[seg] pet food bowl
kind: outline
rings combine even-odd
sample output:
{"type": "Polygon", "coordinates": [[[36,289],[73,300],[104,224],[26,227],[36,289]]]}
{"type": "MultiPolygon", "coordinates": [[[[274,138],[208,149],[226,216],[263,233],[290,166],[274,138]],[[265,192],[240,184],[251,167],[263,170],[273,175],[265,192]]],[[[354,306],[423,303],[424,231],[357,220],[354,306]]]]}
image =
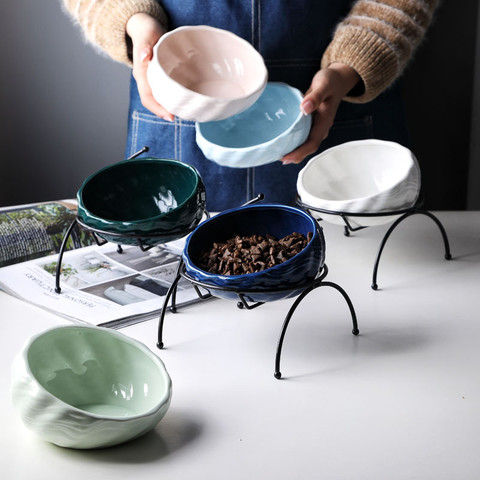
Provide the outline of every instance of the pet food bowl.
{"type": "Polygon", "coordinates": [[[238,113],[252,105],[260,96],[266,85],[268,74],[262,57],[247,41],[228,31],[208,26],[182,26],[163,35],[154,47],[153,56],[147,70],[147,77],[154,97],[165,109],[183,119],[202,122],[221,120],[238,113]]]}
{"type": "Polygon", "coordinates": [[[163,243],[183,237],[199,224],[205,210],[205,188],[200,176],[194,167],[175,160],[152,158],[143,158],[123,161],[104,168],[87,178],[77,193],[78,205],[78,218],[81,223],[97,232],[104,239],[115,243],[137,245],[139,240],[148,245],[163,243]]]}
{"type": "Polygon", "coordinates": [[[241,207],[223,212],[203,222],[187,238],[183,253],[186,275],[203,286],[214,296],[230,299],[238,299],[238,292],[245,294],[245,298],[253,302],[273,301],[298,295],[310,283],[315,279],[323,266],[325,255],[325,242],[322,230],[313,217],[298,208],[273,204],[262,204],[241,207]],[[288,260],[259,272],[237,275],[221,275],[209,273],[198,266],[201,253],[212,246],[213,242],[223,242],[238,235],[242,236],[255,235],[271,235],[280,239],[294,232],[308,236],[310,232],[312,237],[304,249],[288,260]]]}
{"type": "Polygon", "coordinates": [[[312,158],[300,172],[297,181],[297,192],[301,202],[308,207],[313,207],[309,213],[332,223],[345,224],[339,213],[346,214],[349,222],[352,226],[369,226],[389,223],[399,215],[382,215],[385,213],[402,211],[414,206],[419,197],[421,182],[420,170],[416,158],[410,150],[396,143],[372,139],[348,142],[331,148],[312,158]],[[362,214],[357,216],[348,216],[348,214],[362,214]],[[319,213],[313,209],[325,210],[319,213]],[[329,212],[336,212],[332,216],[329,212]]]}
{"type": "Polygon", "coordinates": [[[171,380],[162,361],[139,341],[132,339],[117,331],[98,327],[71,325],[52,328],[30,338],[14,360],[12,371],[12,400],[26,426],[45,440],[59,446],[82,449],[112,446],[138,437],[150,430],[163,418],[170,404],[172,391],[171,380]]]}
{"type": "Polygon", "coordinates": [[[217,122],[196,123],[196,140],[199,147],[207,158],[223,166],[237,168],[247,168],[263,165],[277,161],[303,143],[307,139],[311,126],[311,116],[306,116],[301,113],[300,106],[303,96],[300,91],[283,83],[269,82],[259,99],[248,109],[236,115],[217,122]]]}

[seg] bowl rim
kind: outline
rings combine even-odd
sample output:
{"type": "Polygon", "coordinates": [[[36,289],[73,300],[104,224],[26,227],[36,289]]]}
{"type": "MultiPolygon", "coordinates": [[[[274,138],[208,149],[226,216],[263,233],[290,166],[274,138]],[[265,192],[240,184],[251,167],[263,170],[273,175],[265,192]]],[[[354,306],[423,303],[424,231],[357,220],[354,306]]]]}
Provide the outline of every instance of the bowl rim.
{"type": "Polygon", "coordinates": [[[248,41],[232,32],[231,31],[208,25],[183,25],[169,31],[162,35],[153,48],[153,56],[149,68],[151,64],[154,68],[158,68],[165,77],[182,91],[196,96],[207,101],[213,100],[217,103],[227,104],[251,97],[257,94],[265,88],[268,80],[268,72],[262,55],[248,41]],[[216,32],[232,38],[249,49],[263,67],[263,73],[261,78],[259,78],[258,83],[254,89],[243,95],[230,98],[215,97],[198,92],[190,89],[181,83],[172,78],[165,70],[158,59],[158,51],[169,38],[185,31],[203,31],[216,32]]]}
{"type": "MultiPolygon", "coordinates": [[[[339,211],[348,213],[347,209],[354,206],[350,204],[362,201],[367,201],[379,196],[396,187],[408,177],[413,167],[414,173],[420,183],[421,174],[418,162],[413,152],[406,147],[396,142],[378,139],[364,139],[351,141],[336,145],[327,149],[310,159],[308,162],[300,171],[297,178],[297,193],[305,206],[319,207],[319,202],[329,206],[328,210],[335,211],[339,211]],[[333,151],[357,145],[381,145],[393,148],[408,153],[412,161],[412,168],[409,168],[398,180],[395,184],[386,190],[363,196],[353,197],[342,200],[329,199],[313,195],[305,188],[303,179],[311,168],[313,164],[319,161],[325,156],[333,151]],[[337,204],[340,208],[331,208],[337,204]]],[[[361,211],[355,212],[352,209],[352,213],[361,213],[361,211]]],[[[418,191],[415,199],[418,199],[419,193],[418,191]]]]}
{"type": "Polygon", "coordinates": [[[121,224],[127,226],[136,226],[146,222],[158,220],[179,210],[195,196],[200,188],[202,188],[203,182],[198,172],[194,166],[174,159],[170,159],[153,157],[139,157],[141,158],[126,159],[104,167],[86,178],[77,192],[78,214],[84,210],[88,219],[94,219],[103,223],[112,224],[121,224]],[[166,212],[156,215],[135,220],[117,220],[99,216],[86,207],[83,197],[84,188],[96,177],[106,171],[116,168],[121,167],[126,164],[131,164],[150,163],[155,163],[170,164],[180,166],[190,171],[194,174],[195,184],[189,196],[175,208],[166,212]]]}
{"type": "MultiPolygon", "coordinates": [[[[319,239],[321,246],[321,253],[319,265],[319,270],[324,265],[326,246],[322,228],[311,214],[299,208],[282,204],[266,203],[257,205],[246,205],[230,209],[217,214],[211,217],[201,224],[187,237],[182,255],[183,260],[187,270],[190,269],[201,273],[204,280],[207,284],[209,279],[233,280],[239,280],[243,278],[253,279],[266,273],[274,272],[280,268],[308,254],[306,249],[312,244],[314,240],[319,239]],[[222,217],[234,215],[243,211],[257,209],[269,210],[273,209],[287,211],[307,219],[312,224],[312,237],[305,247],[293,257],[282,263],[259,272],[237,275],[223,275],[210,273],[202,269],[192,261],[188,251],[191,241],[195,234],[207,224],[215,221],[222,217]]],[[[216,284],[212,284],[213,289],[216,284]]]]}
{"type": "MultiPolygon", "coordinates": [[[[253,150],[261,148],[267,148],[290,134],[296,127],[300,123],[303,118],[312,118],[308,116],[305,116],[299,107],[298,114],[294,121],[289,125],[287,129],[283,130],[280,134],[273,138],[264,142],[253,145],[242,147],[229,147],[217,144],[209,140],[202,134],[201,129],[202,125],[206,123],[220,123],[224,121],[228,121],[229,118],[223,120],[208,122],[195,122],[195,127],[197,138],[197,143],[200,138],[200,143],[213,147],[218,151],[227,152],[237,152],[253,150]]],[[[269,85],[284,87],[286,90],[291,92],[299,101],[299,106],[304,97],[300,90],[284,82],[266,82],[265,91],[269,85]]],[[[247,109],[233,116],[242,115],[255,105],[255,103],[247,109]]]]}
{"type": "Polygon", "coordinates": [[[21,351],[21,356],[23,360],[24,366],[31,380],[35,382],[36,387],[62,405],[67,409],[77,412],[82,415],[99,420],[106,420],[114,422],[124,423],[132,420],[149,417],[158,413],[170,400],[172,393],[172,381],[163,361],[141,342],[118,331],[103,327],[78,324],[70,325],[59,325],[51,327],[29,337],[25,343],[21,351]],[[87,411],[74,406],[54,395],[42,385],[33,373],[28,360],[28,352],[33,343],[42,337],[58,330],[71,330],[84,329],[103,333],[114,337],[136,348],[146,355],[158,368],[158,372],[162,377],[165,384],[165,391],[152,408],[142,413],[121,417],[111,416],[87,411]]]}

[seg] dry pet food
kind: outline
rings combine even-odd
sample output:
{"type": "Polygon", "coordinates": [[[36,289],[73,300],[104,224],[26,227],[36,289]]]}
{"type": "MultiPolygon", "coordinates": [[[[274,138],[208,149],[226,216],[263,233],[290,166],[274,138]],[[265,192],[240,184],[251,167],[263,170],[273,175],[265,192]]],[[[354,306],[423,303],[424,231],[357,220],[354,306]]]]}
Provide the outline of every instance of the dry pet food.
{"type": "Polygon", "coordinates": [[[240,275],[258,272],[282,263],[288,260],[304,249],[313,236],[312,232],[307,233],[307,238],[302,234],[294,232],[279,240],[273,236],[268,234],[264,236],[256,235],[242,236],[238,235],[222,243],[214,242],[212,247],[202,252],[197,265],[204,270],[214,274],[225,275],[240,275]]]}

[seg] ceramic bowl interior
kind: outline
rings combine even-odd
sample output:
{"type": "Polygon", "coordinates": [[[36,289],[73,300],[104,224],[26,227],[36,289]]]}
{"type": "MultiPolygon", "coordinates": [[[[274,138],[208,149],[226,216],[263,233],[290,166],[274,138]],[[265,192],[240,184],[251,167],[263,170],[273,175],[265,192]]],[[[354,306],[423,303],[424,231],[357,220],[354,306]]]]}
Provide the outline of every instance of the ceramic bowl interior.
{"type": "MultiPolygon", "coordinates": [[[[169,241],[183,235],[197,225],[201,219],[205,208],[205,190],[202,180],[194,168],[184,163],[174,160],[149,158],[128,160],[106,167],[85,180],[78,193],[78,217],[88,227],[112,234],[125,234],[151,236],[165,235],[165,240],[169,241]]],[[[130,243],[126,237],[122,237],[122,242],[116,237],[109,237],[108,240],[124,243],[130,243]]],[[[133,245],[137,241],[133,238],[133,245]]]]}
{"type": "Polygon", "coordinates": [[[311,116],[306,116],[301,113],[300,106],[303,96],[300,91],[283,83],[269,82],[259,99],[248,109],[236,115],[221,121],[201,123],[196,123],[196,139],[197,143],[207,158],[221,165],[237,168],[247,168],[266,164],[278,160],[304,142],[308,136],[311,125],[311,116]]]}
{"type": "Polygon", "coordinates": [[[147,76],[153,95],[159,103],[172,113],[186,120],[205,121],[223,119],[247,108],[257,100],[265,87],[268,74],[262,57],[249,43],[231,32],[213,27],[200,25],[179,27],[163,35],[155,46],[153,58],[148,67],[147,76]]]}
{"type": "MultiPolygon", "coordinates": [[[[347,213],[374,214],[399,211],[412,207],[419,197],[421,182],[420,170],[416,158],[410,150],[396,143],[378,140],[363,140],[345,143],[329,149],[311,159],[298,175],[297,191],[301,201],[305,204],[322,210],[347,213]]],[[[366,226],[386,223],[397,217],[386,215],[367,217],[361,216],[351,217],[353,224],[366,226]]],[[[340,216],[320,215],[322,218],[337,223],[343,222],[340,216]]]]}
{"type": "Polygon", "coordinates": [[[77,448],[93,448],[114,445],[139,436],[154,427],[166,413],[171,399],[171,380],[161,360],[142,344],[116,331],[86,326],[64,326],[50,329],[30,339],[15,361],[13,374],[12,389],[13,401],[26,425],[46,440],[61,446],[77,448]]]}
{"type": "Polygon", "coordinates": [[[251,301],[272,301],[297,295],[305,285],[316,277],[324,263],[325,253],[325,242],[322,230],[311,216],[298,208],[272,204],[252,205],[226,211],[217,215],[202,223],[187,239],[183,254],[186,274],[195,280],[216,288],[209,290],[212,295],[224,298],[237,299],[237,292],[246,293],[251,301]],[[198,267],[198,260],[202,252],[211,247],[213,242],[222,242],[237,235],[249,235],[256,234],[264,236],[270,234],[280,239],[294,232],[301,233],[306,237],[310,231],[314,236],[302,251],[283,263],[256,273],[226,276],[209,273],[198,267]]]}

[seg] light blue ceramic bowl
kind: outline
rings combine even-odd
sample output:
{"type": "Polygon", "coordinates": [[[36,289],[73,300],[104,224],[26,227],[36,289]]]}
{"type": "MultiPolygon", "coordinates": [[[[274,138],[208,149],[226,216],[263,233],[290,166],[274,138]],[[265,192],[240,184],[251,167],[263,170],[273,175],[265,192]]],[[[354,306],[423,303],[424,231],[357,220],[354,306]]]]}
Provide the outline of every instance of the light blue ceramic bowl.
{"type": "Polygon", "coordinates": [[[300,110],[300,106],[303,96],[300,91],[284,83],[269,82],[259,99],[247,110],[224,120],[196,124],[196,140],[199,147],[207,158],[223,166],[235,168],[247,168],[267,164],[279,160],[285,155],[304,143],[308,136],[311,126],[311,116],[304,116],[300,110]]]}

